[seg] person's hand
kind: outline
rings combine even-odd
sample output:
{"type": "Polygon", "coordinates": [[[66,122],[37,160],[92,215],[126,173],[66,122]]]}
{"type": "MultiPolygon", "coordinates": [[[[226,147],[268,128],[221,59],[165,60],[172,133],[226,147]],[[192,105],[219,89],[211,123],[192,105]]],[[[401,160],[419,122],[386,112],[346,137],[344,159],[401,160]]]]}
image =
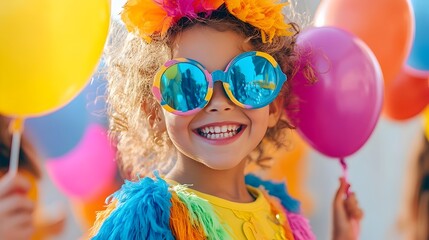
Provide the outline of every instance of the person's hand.
{"type": "Polygon", "coordinates": [[[45,239],[62,234],[65,228],[67,217],[66,208],[63,204],[57,203],[51,203],[48,205],[42,206],[38,206],[34,214],[36,217],[35,221],[36,233],[35,232],[36,239],[45,239]]]}
{"type": "Polygon", "coordinates": [[[350,185],[346,183],[344,179],[340,177],[340,186],[335,196],[333,204],[333,240],[354,240],[358,239],[360,228],[360,222],[363,216],[363,212],[359,206],[357,199],[354,193],[347,193],[350,185]]]}
{"type": "Polygon", "coordinates": [[[34,204],[26,195],[31,185],[26,179],[19,175],[13,176],[6,174],[0,180],[0,233],[1,239],[14,240],[26,240],[30,239],[34,230],[33,219],[34,204]]]}

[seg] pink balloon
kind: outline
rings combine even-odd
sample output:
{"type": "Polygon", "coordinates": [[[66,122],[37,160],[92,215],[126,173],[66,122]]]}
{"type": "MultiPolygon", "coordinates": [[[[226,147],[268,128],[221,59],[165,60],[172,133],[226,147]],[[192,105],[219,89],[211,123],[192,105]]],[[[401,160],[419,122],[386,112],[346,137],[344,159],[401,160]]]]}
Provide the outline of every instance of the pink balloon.
{"type": "Polygon", "coordinates": [[[48,173],[56,186],[68,196],[81,199],[89,199],[114,181],[116,171],[115,156],[115,152],[109,141],[106,130],[103,127],[96,124],[90,124],[83,137],[76,147],[64,155],[46,162],[47,169],[48,173]]]}
{"type": "Polygon", "coordinates": [[[380,67],[374,55],[364,42],[346,31],[333,27],[321,27],[309,29],[301,33],[298,39],[298,46],[302,56],[301,61],[310,61],[315,70],[318,81],[314,84],[308,84],[300,71],[293,80],[294,84],[293,89],[299,100],[299,111],[295,113],[288,113],[298,128],[298,131],[308,143],[321,153],[331,157],[343,158],[356,152],[367,140],[371,134],[379,118],[383,99],[383,81],[380,67]]]}

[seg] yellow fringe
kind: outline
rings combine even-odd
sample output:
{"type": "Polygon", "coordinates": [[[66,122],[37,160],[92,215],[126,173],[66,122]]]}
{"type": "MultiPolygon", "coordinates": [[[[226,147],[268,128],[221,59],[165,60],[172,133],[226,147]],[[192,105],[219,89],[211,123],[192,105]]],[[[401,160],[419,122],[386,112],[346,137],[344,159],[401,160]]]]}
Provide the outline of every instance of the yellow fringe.
{"type": "Polygon", "coordinates": [[[176,193],[172,191],[172,196],[171,200],[172,206],[170,210],[170,227],[172,232],[176,239],[181,240],[202,240],[206,239],[203,227],[199,225],[198,226],[192,225],[190,217],[188,210],[184,204],[180,201],[176,193]]]}
{"type": "Polygon", "coordinates": [[[107,218],[109,217],[113,210],[115,210],[117,204],[117,200],[116,199],[107,205],[107,206],[105,210],[97,212],[96,220],[93,226],[90,230],[89,234],[89,238],[91,238],[97,234],[103,223],[106,219],[107,218]]]}

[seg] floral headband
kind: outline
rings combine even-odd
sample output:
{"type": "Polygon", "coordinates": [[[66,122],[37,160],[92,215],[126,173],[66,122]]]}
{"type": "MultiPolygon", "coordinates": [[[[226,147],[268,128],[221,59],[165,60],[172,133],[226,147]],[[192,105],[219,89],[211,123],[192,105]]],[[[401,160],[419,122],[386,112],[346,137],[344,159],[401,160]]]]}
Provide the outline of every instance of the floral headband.
{"type": "Polygon", "coordinates": [[[136,32],[145,40],[149,43],[154,35],[164,36],[170,27],[177,23],[183,17],[194,19],[202,14],[206,17],[210,16],[212,12],[224,4],[231,14],[240,20],[260,29],[263,42],[271,42],[275,36],[289,36],[293,35],[290,24],[285,23],[284,15],[282,13],[282,8],[288,3],[278,3],[271,0],[245,0],[243,1],[237,0],[161,0],[128,0],[124,7],[121,17],[129,32],[136,32]]]}

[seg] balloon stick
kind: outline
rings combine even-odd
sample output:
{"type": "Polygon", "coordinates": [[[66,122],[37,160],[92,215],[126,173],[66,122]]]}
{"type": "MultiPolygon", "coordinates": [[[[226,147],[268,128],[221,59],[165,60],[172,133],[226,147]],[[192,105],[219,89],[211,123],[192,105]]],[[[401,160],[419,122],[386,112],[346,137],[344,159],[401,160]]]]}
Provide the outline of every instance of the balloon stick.
{"type": "MultiPolygon", "coordinates": [[[[342,167],[343,171],[343,177],[346,184],[349,184],[348,179],[348,170],[347,165],[344,158],[342,156],[340,159],[340,163],[342,167]]],[[[348,188],[346,193],[347,197],[348,197],[350,193],[350,189],[348,188]]]]}
{"type": "Polygon", "coordinates": [[[23,122],[23,118],[16,118],[15,120],[14,118],[10,124],[10,130],[12,133],[12,140],[11,149],[10,160],[9,169],[7,174],[10,176],[14,176],[16,175],[18,170],[19,160],[20,145],[23,122]]]}

